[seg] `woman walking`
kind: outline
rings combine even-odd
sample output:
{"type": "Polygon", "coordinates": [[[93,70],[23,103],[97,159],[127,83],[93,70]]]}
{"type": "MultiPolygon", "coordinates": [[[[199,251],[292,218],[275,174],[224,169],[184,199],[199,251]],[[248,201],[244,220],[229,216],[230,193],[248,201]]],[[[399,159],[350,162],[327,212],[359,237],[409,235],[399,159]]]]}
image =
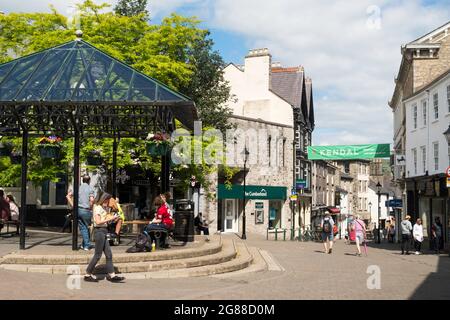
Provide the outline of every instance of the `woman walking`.
{"type": "Polygon", "coordinates": [[[357,215],[353,223],[353,228],[355,232],[355,238],[357,249],[357,256],[361,257],[361,250],[360,246],[362,243],[363,245],[366,240],[366,226],[363,220],[361,220],[359,215],[357,215]]]}
{"type": "Polygon", "coordinates": [[[107,224],[118,220],[118,214],[112,215],[110,214],[109,201],[112,196],[107,193],[101,193],[96,200],[94,204],[93,210],[95,249],[95,253],[87,268],[84,280],[88,282],[98,282],[98,279],[93,274],[94,270],[104,251],[106,258],[107,275],[106,280],[113,282],[122,282],[126,278],[115,275],[112,260],[112,253],[107,236],[107,224]]]}
{"type": "Polygon", "coordinates": [[[424,237],[423,236],[423,228],[421,219],[420,218],[416,220],[416,223],[413,228],[413,233],[415,248],[415,254],[418,255],[420,254],[421,250],[421,245],[423,241],[424,237]]]}

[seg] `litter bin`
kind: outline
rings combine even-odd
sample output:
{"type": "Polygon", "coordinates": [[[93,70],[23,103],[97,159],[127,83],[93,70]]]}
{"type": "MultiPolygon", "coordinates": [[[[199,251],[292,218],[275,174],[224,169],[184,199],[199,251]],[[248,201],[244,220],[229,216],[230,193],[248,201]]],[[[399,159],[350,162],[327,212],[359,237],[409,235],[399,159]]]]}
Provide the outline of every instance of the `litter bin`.
{"type": "Polygon", "coordinates": [[[181,241],[186,242],[190,242],[194,241],[194,202],[187,200],[177,200],[175,206],[175,211],[174,215],[175,221],[174,235],[175,239],[181,241]]]}

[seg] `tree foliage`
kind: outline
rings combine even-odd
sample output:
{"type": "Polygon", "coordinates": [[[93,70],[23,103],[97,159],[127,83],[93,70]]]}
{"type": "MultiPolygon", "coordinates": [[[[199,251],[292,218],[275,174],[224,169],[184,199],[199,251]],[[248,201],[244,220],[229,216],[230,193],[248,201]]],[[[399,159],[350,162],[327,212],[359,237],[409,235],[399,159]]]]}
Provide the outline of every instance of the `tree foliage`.
{"type": "MultiPolygon", "coordinates": [[[[107,4],[96,4],[91,0],[87,0],[78,5],[80,26],[74,24],[74,18],[64,16],[52,8],[51,13],[11,13],[0,16],[0,63],[73,40],[75,29],[81,28],[85,40],[117,59],[183,93],[192,98],[196,105],[204,125],[211,126],[224,130],[227,126],[227,117],[231,111],[222,105],[229,99],[229,87],[223,80],[223,61],[219,54],[213,51],[213,44],[208,30],[200,28],[198,19],[174,14],[167,17],[159,24],[150,24],[145,9],[146,1],[120,1],[113,12],[107,4]]],[[[30,153],[29,172],[29,179],[37,184],[45,180],[57,181],[59,173],[70,169],[73,158],[73,143],[71,139],[63,142],[65,152],[63,158],[56,163],[52,160],[41,161],[37,154],[34,140],[30,139],[29,146],[30,153]]],[[[159,175],[160,160],[146,155],[144,141],[136,139],[122,139],[119,144],[118,159],[118,167],[137,165],[159,175]]],[[[81,153],[83,161],[89,148],[100,147],[108,169],[112,164],[112,139],[104,139],[100,141],[84,141],[81,153]]],[[[11,165],[6,158],[0,160],[0,185],[18,184],[19,165],[11,165]]],[[[185,170],[188,177],[194,170],[200,178],[204,168],[177,168],[178,173],[185,170]]],[[[13,139],[14,144],[20,147],[21,139],[13,139]]]]}
{"type": "Polygon", "coordinates": [[[144,17],[148,17],[149,13],[146,9],[147,4],[147,0],[119,0],[117,4],[114,8],[114,12],[118,15],[127,16],[133,16],[144,15],[144,17]]]}

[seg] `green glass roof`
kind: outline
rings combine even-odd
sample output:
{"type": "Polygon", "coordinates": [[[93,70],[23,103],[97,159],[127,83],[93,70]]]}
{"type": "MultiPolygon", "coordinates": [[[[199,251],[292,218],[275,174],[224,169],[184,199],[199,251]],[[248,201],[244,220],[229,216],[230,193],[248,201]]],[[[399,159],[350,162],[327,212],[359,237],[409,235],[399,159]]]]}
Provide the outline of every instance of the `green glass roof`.
{"type": "Polygon", "coordinates": [[[158,81],[132,68],[108,55],[81,39],[77,39],[68,43],[26,56],[0,65],[0,102],[63,102],[72,101],[120,103],[126,102],[131,103],[149,103],[156,102],[171,105],[181,102],[191,102],[187,97],[170,89],[158,81]]]}

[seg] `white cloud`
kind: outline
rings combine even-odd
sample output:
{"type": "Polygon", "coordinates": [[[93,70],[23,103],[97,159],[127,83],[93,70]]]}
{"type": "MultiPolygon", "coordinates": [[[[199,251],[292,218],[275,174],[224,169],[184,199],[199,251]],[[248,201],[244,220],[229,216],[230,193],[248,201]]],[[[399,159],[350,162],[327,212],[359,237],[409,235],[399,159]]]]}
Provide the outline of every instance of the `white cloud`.
{"type": "Polygon", "coordinates": [[[247,0],[217,0],[214,20],[210,22],[214,27],[239,33],[248,38],[254,47],[268,47],[276,61],[281,61],[286,65],[303,65],[308,75],[313,78],[313,84],[316,94],[325,95],[327,99],[315,99],[316,124],[315,139],[316,144],[371,143],[392,141],[392,114],[387,104],[391,97],[394,86],[393,80],[398,70],[401,58],[400,46],[437,27],[447,21],[449,16],[449,7],[444,5],[422,6],[420,1],[371,1],[361,0],[347,1],[287,0],[269,1],[247,0]],[[373,5],[379,6],[381,15],[379,18],[374,10],[369,16],[366,9],[373,5]],[[377,25],[378,19],[380,28],[367,28],[368,25],[377,25]]]}
{"type": "MultiPolygon", "coordinates": [[[[34,1],[30,0],[26,1],[8,0],[2,0],[1,4],[0,9],[1,10],[7,13],[10,12],[50,12],[50,5],[52,5],[61,13],[66,15],[70,13],[71,8],[75,8],[75,4],[84,2],[81,0],[42,0],[34,1]]],[[[104,3],[115,4],[118,0],[93,0],[96,4],[104,3]]]]}
{"type": "MultiPolygon", "coordinates": [[[[314,79],[316,128],[313,141],[318,144],[371,143],[392,141],[392,114],[387,104],[391,97],[401,57],[400,46],[434,29],[449,20],[450,8],[447,0],[426,5],[418,0],[351,0],[341,1],[319,0],[280,0],[274,1],[240,0],[149,0],[149,7],[152,17],[161,17],[182,7],[183,14],[198,15],[209,27],[237,33],[245,38],[245,45],[251,47],[269,47],[275,61],[281,61],[285,66],[303,65],[308,75],[314,79]],[[380,18],[375,10],[368,14],[367,9],[374,5],[380,7],[380,18]],[[367,26],[377,26],[379,21],[380,29],[367,26]]],[[[1,11],[48,11],[48,3],[53,3],[62,12],[68,8],[67,0],[29,1],[2,0],[1,11]]],[[[116,0],[97,1],[115,4],[116,0]]],[[[238,63],[244,57],[236,57],[238,63]]]]}

